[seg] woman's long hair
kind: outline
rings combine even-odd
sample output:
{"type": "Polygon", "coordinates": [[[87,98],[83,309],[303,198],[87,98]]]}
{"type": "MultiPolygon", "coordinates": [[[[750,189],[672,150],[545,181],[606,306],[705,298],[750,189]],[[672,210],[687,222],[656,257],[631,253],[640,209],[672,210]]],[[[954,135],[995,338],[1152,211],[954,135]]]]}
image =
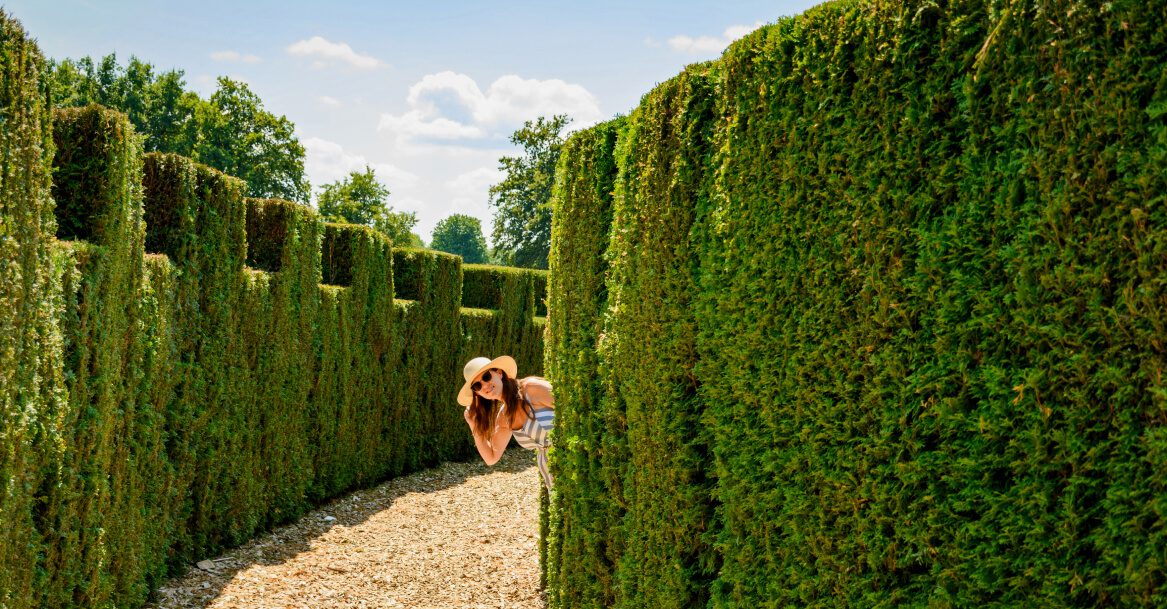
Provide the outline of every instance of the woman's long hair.
{"type": "Polygon", "coordinates": [[[499,374],[502,378],[502,399],[495,401],[485,399],[476,392],[472,394],[473,400],[470,407],[473,424],[476,431],[488,439],[492,435],[496,422],[496,418],[502,404],[506,403],[507,425],[513,429],[520,407],[530,417],[534,416],[533,409],[527,401],[522,399],[517,380],[509,377],[502,370],[495,368],[490,370],[491,374],[499,374]]]}

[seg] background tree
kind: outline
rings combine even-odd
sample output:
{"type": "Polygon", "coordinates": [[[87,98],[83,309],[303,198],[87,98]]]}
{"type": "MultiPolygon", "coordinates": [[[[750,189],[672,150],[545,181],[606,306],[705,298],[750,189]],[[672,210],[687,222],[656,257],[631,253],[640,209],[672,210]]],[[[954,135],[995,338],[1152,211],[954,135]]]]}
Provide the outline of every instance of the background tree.
{"type": "Polygon", "coordinates": [[[566,115],[555,115],[549,119],[540,116],[536,121],[526,121],[523,127],[512,134],[510,141],[522,148],[522,155],[500,158],[499,167],[505,174],[504,180],[489,189],[490,203],[495,209],[492,237],[497,255],[507,264],[530,268],[547,269],[550,241],[551,216],[550,201],[555,171],[563,141],[562,131],[571,121],[566,115]]]}
{"type": "Polygon", "coordinates": [[[354,170],[345,178],[323,186],[317,196],[317,207],[321,216],[330,221],[341,222],[370,226],[386,235],[394,245],[421,247],[420,238],[411,231],[418,221],[415,212],[394,212],[388,202],[390,190],[378,181],[373,168],[367,165],[363,170],[354,170]]]}
{"type": "Polygon", "coordinates": [[[463,258],[464,263],[480,264],[488,261],[487,247],[479,219],[464,214],[454,214],[436,223],[432,237],[431,248],[437,250],[459,255],[463,258]]]}
{"type": "Polygon", "coordinates": [[[265,110],[261,100],[244,83],[225,78],[219,78],[217,91],[207,101],[187,89],[181,69],[157,73],[151,64],[132,57],[125,67],[120,66],[114,53],[95,61],[90,57],[51,63],[49,70],[50,93],[55,107],[81,106],[96,103],[125,112],[139,133],[144,135],[145,150],[181,154],[247,181],[249,196],[282,198],[303,203],[309,201],[310,187],[304,172],[305,150],[294,134],[294,124],[285,117],[278,117],[265,110]]]}
{"type": "Polygon", "coordinates": [[[250,197],[279,197],[294,201],[308,202],[310,187],[304,173],[305,149],[294,134],[294,124],[284,116],[277,117],[263,109],[262,102],[244,83],[219,76],[217,90],[206,103],[200,104],[196,117],[199,128],[199,139],[193,155],[195,159],[246,181],[250,197]]]}

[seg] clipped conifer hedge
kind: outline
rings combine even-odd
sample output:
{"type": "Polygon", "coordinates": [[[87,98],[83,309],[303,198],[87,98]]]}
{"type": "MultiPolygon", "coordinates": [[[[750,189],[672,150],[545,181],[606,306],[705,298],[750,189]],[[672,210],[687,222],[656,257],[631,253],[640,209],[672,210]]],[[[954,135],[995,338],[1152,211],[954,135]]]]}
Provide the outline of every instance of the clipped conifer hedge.
{"type": "MultiPolygon", "coordinates": [[[[595,235],[602,212],[584,221],[559,218],[553,236],[547,366],[560,402],[554,475],[578,482],[556,487],[548,561],[551,606],[685,606],[754,607],[921,606],[1157,607],[1167,605],[1167,467],[1167,396],[1162,381],[1167,264],[1167,26],[1144,16],[1164,11],[1163,3],[967,2],[933,3],[830,2],[739,39],[713,66],[692,68],[646,95],[619,139],[615,214],[608,235],[595,235]],[[606,276],[582,290],[572,261],[596,260],[570,250],[580,241],[608,245],[606,276]],[[599,347],[568,344],[566,336],[595,337],[597,315],[606,316],[599,347]],[[591,505],[619,505],[618,517],[579,519],[591,505]],[[574,455],[590,454],[587,466],[624,454],[590,479],[574,455]],[[609,535],[616,561],[578,540],[609,535]],[[607,598],[583,597],[607,577],[619,585],[607,598]]],[[[585,130],[567,142],[556,185],[585,184],[611,172],[588,170],[573,150],[597,136],[585,130]]],[[[591,202],[591,193],[562,189],[556,212],[591,202]]]]}
{"type": "Polygon", "coordinates": [[[547,271],[496,266],[463,264],[462,311],[463,332],[467,340],[460,358],[463,363],[476,356],[494,357],[503,354],[499,346],[514,345],[519,348],[507,353],[516,359],[520,376],[541,375],[543,368],[543,322],[539,318],[538,301],[542,298],[540,288],[545,286],[547,271]]]}
{"type": "Polygon", "coordinates": [[[696,206],[706,199],[715,99],[715,77],[710,66],[696,66],[653,90],[629,116],[616,150],[618,172],[607,258],[612,262],[607,280],[608,306],[601,349],[606,389],[613,397],[609,407],[623,424],[629,451],[620,471],[625,514],[621,533],[625,547],[615,571],[619,586],[617,605],[633,607],[693,607],[707,604],[709,584],[716,573],[716,562],[708,537],[712,521],[711,482],[705,473],[710,454],[700,420],[702,412],[695,372],[697,321],[692,304],[698,273],[690,237],[696,206]]]}
{"type": "Polygon", "coordinates": [[[550,607],[612,607],[617,593],[613,569],[621,554],[623,540],[618,528],[625,504],[616,490],[623,457],[623,424],[618,415],[606,418],[601,406],[604,394],[598,350],[608,294],[604,285],[609,265],[604,255],[608,248],[616,174],[615,145],[625,119],[616,119],[575,134],[565,142],[558,164],[552,199],[552,242],[549,263],[546,374],[553,384],[556,400],[555,449],[549,454],[557,486],[549,507],[548,533],[541,544],[542,576],[547,585],[550,607]]]}
{"type": "MultiPolygon", "coordinates": [[[[0,12],[0,196],[0,415],[0,607],[138,607],[164,578],[349,490],[444,460],[470,457],[475,450],[455,399],[464,352],[483,337],[465,335],[460,309],[462,272],[458,256],[424,251],[402,251],[414,300],[394,300],[394,250],[381,234],[368,228],[323,223],[312,209],[287,201],[243,199],[243,182],[174,154],[142,154],[141,140],[123,114],[96,106],[47,112],[42,59],[19,25],[0,12]]],[[[492,348],[521,355],[535,374],[541,357],[541,325],[534,319],[534,275],[526,275],[499,294],[502,309],[490,312],[492,348]]]]}
{"type": "Polygon", "coordinates": [[[58,440],[46,457],[42,530],[55,532],[59,537],[46,539],[40,564],[45,574],[37,601],[42,606],[65,606],[80,597],[99,605],[113,601],[141,603],[149,590],[145,583],[157,580],[165,568],[166,537],[175,506],[168,496],[169,474],[164,457],[165,409],[149,398],[142,381],[148,378],[168,388],[169,379],[149,378],[147,329],[142,326],[144,266],[144,226],[142,213],[141,142],[124,114],[96,106],[55,111],[53,132],[55,148],[53,193],[60,237],[83,239],[58,245],[59,265],[55,283],[65,304],[58,321],[63,336],[64,372],[69,399],[67,407],[55,414],[53,422],[58,440]]]}
{"type": "Polygon", "coordinates": [[[46,65],[43,56],[20,24],[0,8],[0,168],[0,301],[0,536],[0,605],[14,609],[37,606],[36,587],[41,577],[33,566],[42,548],[37,515],[42,508],[36,497],[46,455],[52,459],[53,448],[41,442],[42,437],[59,438],[60,429],[52,424],[53,414],[66,408],[67,398],[59,385],[63,374],[60,330],[55,323],[61,303],[54,296],[55,258],[51,246],[56,227],[50,190],[52,149],[51,118],[47,102],[47,84],[41,78],[46,65]]]}

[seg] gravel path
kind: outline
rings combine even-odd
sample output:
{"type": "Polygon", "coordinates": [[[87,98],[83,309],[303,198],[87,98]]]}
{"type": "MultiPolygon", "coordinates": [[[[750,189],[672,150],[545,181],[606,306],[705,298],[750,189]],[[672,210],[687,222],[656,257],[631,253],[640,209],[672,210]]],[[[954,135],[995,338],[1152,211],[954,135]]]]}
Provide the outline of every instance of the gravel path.
{"type": "Polygon", "coordinates": [[[530,451],[511,448],[496,466],[488,468],[479,460],[468,463],[448,463],[339,498],[295,522],[256,539],[220,557],[203,561],[184,576],[169,580],[160,587],[150,609],[231,608],[260,609],[317,608],[481,608],[540,609],[544,607],[538,587],[538,515],[540,479],[530,451]]]}

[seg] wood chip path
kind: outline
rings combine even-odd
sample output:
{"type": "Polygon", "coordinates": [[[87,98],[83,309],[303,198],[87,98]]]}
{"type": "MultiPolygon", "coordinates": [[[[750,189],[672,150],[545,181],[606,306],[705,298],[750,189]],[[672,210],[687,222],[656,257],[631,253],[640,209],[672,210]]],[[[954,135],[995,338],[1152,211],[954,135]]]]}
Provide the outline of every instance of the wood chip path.
{"type": "Polygon", "coordinates": [[[545,606],[538,588],[538,515],[540,479],[530,451],[511,448],[497,465],[488,468],[479,460],[468,463],[448,463],[339,498],[296,521],[216,558],[202,561],[182,577],[171,579],[159,587],[149,609],[290,609],[294,608],[541,609],[545,606]]]}

